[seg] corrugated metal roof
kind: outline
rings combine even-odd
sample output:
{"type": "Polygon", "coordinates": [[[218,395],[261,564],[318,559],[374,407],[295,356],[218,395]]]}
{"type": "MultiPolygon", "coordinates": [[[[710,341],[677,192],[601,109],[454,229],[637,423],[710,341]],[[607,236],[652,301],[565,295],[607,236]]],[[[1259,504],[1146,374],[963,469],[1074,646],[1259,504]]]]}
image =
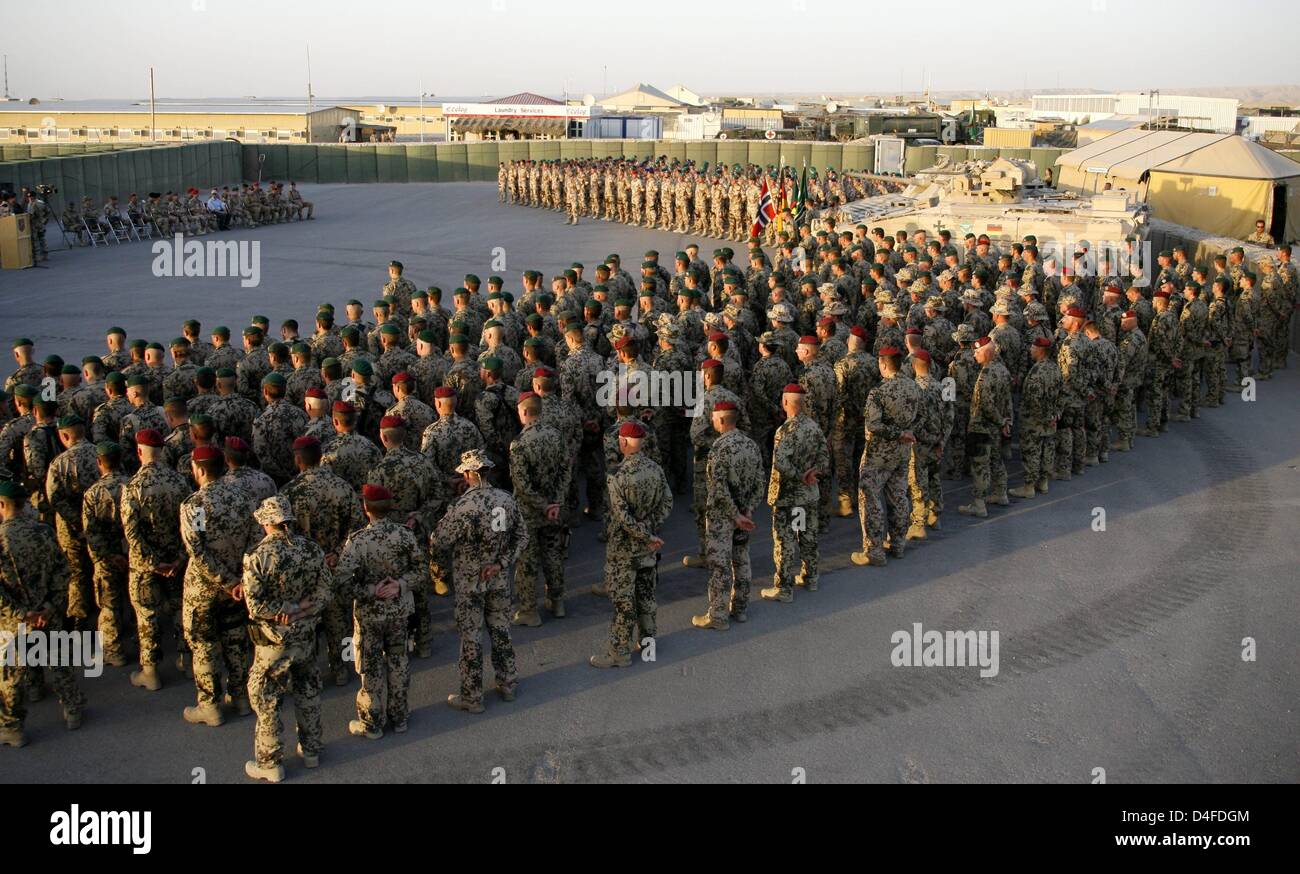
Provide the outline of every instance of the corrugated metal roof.
{"type": "Polygon", "coordinates": [[[498,104],[541,105],[564,105],[563,101],[561,101],[546,97],[530,92],[520,92],[520,93],[488,101],[489,103],[498,104]]]}

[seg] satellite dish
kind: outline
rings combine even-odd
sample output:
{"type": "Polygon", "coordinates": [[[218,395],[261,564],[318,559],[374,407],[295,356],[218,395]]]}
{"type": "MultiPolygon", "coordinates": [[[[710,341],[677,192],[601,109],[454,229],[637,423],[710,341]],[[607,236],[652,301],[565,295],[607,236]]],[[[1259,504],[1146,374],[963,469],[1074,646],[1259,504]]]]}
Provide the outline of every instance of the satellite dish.
{"type": "Polygon", "coordinates": [[[584,106],[589,107],[593,106],[596,102],[596,98],[591,94],[587,94],[583,97],[582,102],[584,106]]]}
{"type": "Polygon", "coordinates": [[[832,114],[837,113],[840,107],[837,102],[832,100],[827,103],[825,109],[828,114],[832,114]]]}

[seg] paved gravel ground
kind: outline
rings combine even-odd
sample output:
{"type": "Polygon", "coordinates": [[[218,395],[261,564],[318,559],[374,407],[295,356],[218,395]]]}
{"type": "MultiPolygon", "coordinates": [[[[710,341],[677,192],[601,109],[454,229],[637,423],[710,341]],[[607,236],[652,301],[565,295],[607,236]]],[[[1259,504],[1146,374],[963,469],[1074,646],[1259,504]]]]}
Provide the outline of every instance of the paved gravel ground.
{"type": "MultiPolygon", "coordinates": [[[[855,520],[834,520],[823,543],[823,586],[787,605],[756,602],[747,624],[723,633],[692,630],[689,617],[704,608],[705,573],[680,566],[695,537],[686,500],[679,500],[665,536],[656,660],[602,673],[585,665],[604,637],[610,606],[586,591],[599,577],[603,554],[590,525],[575,531],[569,565],[569,618],[515,631],[522,691],[513,705],[490,696],[481,717],[451,711],[441,701],[457,687],[450,601],[434,603],[441,630],[431,659],[413,662],[411,730],[370,743],[346,735],[356,684],[324,694],[324,767],[308,773],[291,754],[286,762],[291,780],[332,781],[531,781],[788,781],[804,774],[809,782],[1088,782],[1101,767],[1108,782],[1293,782],[1300,779],[1296,609],[1300,497],[1300,377],[1294,367],[1261,384],[1255,402],[1230,402],[1067,483],[1053,483],[1051,493],[971,521],[954,513],[969,486],[948,482],[943,531],[884,569],[853,567],[847,558],[858,537],[855,520]],[[984,680],[974,668],[893,668],[890,636],[916,623],[927,629],[999,631],[1000,672],[984,680]],[[1257,660],[1242,660],[1244,637],[1257,642],[1257,660]],[[1105,531],[1092,530],[1097,507],[1105,511],[1105,531]]],[[[231,279],[156,279],[145,245],[55,254],[50,270],[0,273],[4,336],[25,334],[70,359],[102,350],[102,330],[112,323],[165,343],[188,316],[238,329],[254,313],[309,322],[317,302],[376,297],[388,258],[400,258],[417,284],[454,288],[463,273],[504,273],[514,289],[525,267],[554,273],[576,258],[591,265],[612,250],[634,265],[645,248],[658,248],[667,262],[684,238],[600,222],[567,227],[562,215],[497,204],[490,184],[312,186],[318,220],[232,233],[261,243],[261,285],[247,290],[231,279]],[[506,267],[490,267],[494,247],[504,248],[506,267]]],[[[179,715],[194,693],[169,664],[164,691],[152,695],[130,688],[124,668],[84,682],[90,701],[83,730],[67,734],[52,699],[32,706],[27,749],[0,749],[0,781],[127,781],[189,782],[200,767],[210,782],[243,781],[242,764],[251,754],[252,719],[230,720],[220,729],[186,726],[179,715]]],[[[770,534],[765,513],[753,548],[758,586],[771,574],[770,534]]]]}

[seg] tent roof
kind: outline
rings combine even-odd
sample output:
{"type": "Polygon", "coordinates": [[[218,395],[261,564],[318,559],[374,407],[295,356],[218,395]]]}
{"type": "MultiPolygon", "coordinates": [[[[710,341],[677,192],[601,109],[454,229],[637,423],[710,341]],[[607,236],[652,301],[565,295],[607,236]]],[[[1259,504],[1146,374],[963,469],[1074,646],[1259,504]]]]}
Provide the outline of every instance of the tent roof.
{"type": "Polygon", "coordinates": [[[1110,176],[1136,179],[1145,171],[1180,173],[1235,178],[1275,179],[1300,176],[1300,165],[1263,147],[1235,135],[1170,131],[1149,131],[1134,129],[1115,133],[1061,156],[1057,164],[1087,172],[1095,172],[1110,176]]]}
{"type": "Polygon", "coordinates": [[[641,83],[633,88],[599,101],[605,105],[623,105],[677,107],[684,106],[683,102],[648,84],[641,83]]]}
{"type": "Polygon", "coordinates": [[[1192,153],[1167,162],[1156,168],[1157,172],[1254,179],[1280,179],[1300,176],[1300,164],[1267,148],[1237,136],[1228,136],[1216,143],[1192,153]]]}

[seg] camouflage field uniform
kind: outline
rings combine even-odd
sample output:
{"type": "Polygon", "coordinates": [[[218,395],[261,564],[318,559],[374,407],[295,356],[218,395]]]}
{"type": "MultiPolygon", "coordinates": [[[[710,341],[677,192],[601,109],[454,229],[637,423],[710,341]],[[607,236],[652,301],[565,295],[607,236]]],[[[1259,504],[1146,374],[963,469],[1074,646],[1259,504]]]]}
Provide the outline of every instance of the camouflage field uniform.
{"type": "Polygon", "coordinates": [[[179,528],[180,506],[190,493],[190,487],[179,473],[158,463],[152,463],[142,467],[123,487],[121,499],[122,524],[128,547],[129,572],[128,594],[135,612],[140,646],[140,665],[146,667],[157,665],[162,653],[161,612],[170,612],[180,652],[189,651],[181,631],[181,584],[183,568],[178,568],[173,577],[163,577],[154,573],[155,566],[185,560],[179,528]]]}
{"type": "Polygon", "coordinates": [[[382,450],[371,440],[355,432],[336,434],[324,451],[321,464],[348,483],[353,489],[359,491],[365,483],[367,474],[379,463],[383,455],[382,450]]]}
{"type": "MultiPolygon", "coordinates": [[[[0,630],[16,635],[28,612],[49,610],[49,621],[43,630],[52,634],[64,629],[68,576],[65,557],[49,527],[29,517],[20,516],[0,524],[0,630]]],[[[0,662],[0,730],[21,730],[26,716],[25,695],[29,670],[15,659],[3,658],[0,662]]],[[[76,682],[73,670],[67,665],[48,669],[52,685],[67,717],[79,716],[85,699],[76,682]]]]}
{"type": "MultiPolygon", "coordinates": [[[[1155,315],[1148,344],[1149,360],[1153,369],[1152,386],[1148,403],[1147,424],[1148,433],[1156,433],[1168,429],[1170,396],[1176,372],[1172,362],[1179,352],[1181,343],[1178,318],[1168,306],[1163,312],[1155,315]]],[[[1245,298],[1238,302],[1241,309],[1245,298]]]]}
{"type": "Polygon", "coordinates": [[[1115,399],[1115,420],[1118,441],[1131,443],[1136,432],[1137,408],[1137,396],[1142,387],[1147,369],[1147,340],[1140,328],[1135,326],[1132,330],[1123,333],[1118,347],[1121,377],[1120,386],[1115,399]]]}
{"type": "Polygon", "coordinates": [[[69,570],[67,616],[75,622],[91,617],[94,603],[93,574],[82,521],[82,509],[85,492],[99,479],[96,448],[83,438],[61,453],[50,462],[46,478],[46,493],[54,516],[57,540],[67,559],[69,570]]]}
{"type": "Polygon", "coordinates": [[[1022,384],[1019,427],[1019,432],[1026,487],[1046,492],[1048,479],[1055,466],[1056,422],[1062,410],[1062,378],[1056,361],[1050,355],[1032,365],[1022,384]]]}
{"type": "Polygon", "coordinates": [[[1058,422],[1055,452],[1056,476],[1064,480],[1083,471],[1087,445],[1085,415],[1084,411],[1092,379],[1086,336],[1080,331],[1069,335],[1060,344],[1057,359],[1063,382],[1061,415],[1058,422]]]}
{"type": "Polygon", "coordinates": [[[270,402],[253,424],[253,447],[265,472],[279,485],[294,477],[295,471],[292,448],[293,441],[306,429],[308,417],[305,411],[299,407],[291,406],[285,399],[270,402]]]}
{"type": "MultiPolygon", "coordinates": [[[[262,501],[277,494],[278,490],[274,480],[264,472],[246,465],[229,469],[222,478],[223,482],[236,486],[249,494],[254,500],[254,505],[259,506],[262,501]]],[[[184,472],[188,470],[189,460],[185,458],[178,466],[178,470],[184,472]]]]}
{"type": "Polygon", "coordinates": [[[1204,373],[1209,334],[1208,327],[1208,309],[1200,299],[1196,298],[1184,306],[1179,319],[1180,326],[1182,367],[1178,376],[1179,393],[1181,398],[1180,415],[1197,417],[1200,404],[1201,386],[1204,373]]]}
{"type": "Polygon", "coordinates": [[[720,385],[715,385],[705,390],[700,400],[697,414],[690,420],[689,433],[693,451],[692,511],[695,518],[701,554],[706,540],[705,515],[707,496],[707,456],[718,435],[712,428],[712,411],[715,404],[722,401],[734,402],[740,410],[739,428],[748,432],[752,427],[747,417],[743,401],[733,393],[720,385]]]}
{"type": "Polygon", "coordinates": [[[249,649],[246,607],[230,594],[241,582],[243,557],[257,541],[257,527],[252,515],[256,507],[251,494],[221,481],[208,484],[187,498],[180,506],[180,535],[189,559],[185,569],[182,603],[183,630],[193,656],[193,669],[198,705],[203,706],[220,704],[220,668],[223,663],[227,674],[226,690],[231,700],[246,699],[249,649]]]}
{"type": "Polygon", "coordinates": [[[409,664],[408,643],[409,621],[413,611],[412,591],[428,579],[422,548],[409,529],[390,519],[380,519],[353,533],[344,545],[335,569],[337,590],[353,601],[355,618],[353,643],[357,670],[361,677],[361,687],[356,700],[358,718],[369,731],[380,731],[388,721],[396,728],[405,727],[408,718],[409,664]],[[401,581],[401,591],[394,599],[375,598],[376,587],[388,577],[401,581]]]}
{"type": "Polygon", "coordinates": [[[944,400],[942,387],[939,381],[928,375],[916,378],[916,382],[922,389],[925,402],[922,407],[924,415],[919,415],[914,430],[918,442],[912,446],[908,475],[909,491],[912,503],[911,519],[914,525],[934,524],[943,510],[943,498],[939,472],[941,456],[952,427],[954,414],[952,403],[944,400]]]}
{"type": "Polygon", "coordinates": [[[972,479],[972,496],[975,501],[991,500],[998,503],[1005,499],[1007,484],[1007,473],[1002,454],[1003,428],[1013,422],[1010,377],[1000,358],[996,357],[983,367],[977,379],[972,397],[970,422],[968,428],[968,442],[971,453],[972,479]]]}
{"type": "Polygon", "coordinates": [[[485,484],[468,489],[453,505],[431,534],[430,547],[435,554],[451,553],[454,570],[455,620],[460,637],[459,668],[461,699],[470,704],[481,703],[483,672],[482,632],[486,624],[496,685],[512,692],[517,684],[516,660],[510,634],[511,604],[511,569],[527,545],[528,532],[514,500],[508,493],[485,484]],[[481,568],[492,564],[499,565],[500,571],[488,580],[481,579],[481,568]]]}
{"type": "Polygon", "coordinates": [[[567,549],[567,531],[562,522],[550,522],[543,514],[548,504],[564,505],[572,472],[567,463],[568,453],[559,434],[549,425],[536,423],[522,430],[509,447],[510,474],[518,507],[528,529],[528,538],[516,571],[515,594],[519,611],[535,611],[537,606],[536,579],[539,571],[543,574],[548,602],[559,602],[565,595],[564,561],[567,549]]]}
{"type": "Polygon", "coordinates": [[[242,561],[242,584],[255,651],[247,682],[249,700],[256,717],[254,744],[257,766],[270,769],[280,764],[283,756],[283,728],[280,714],[282,697],[292,694],[299,742],[304,757],[318,756],[323,746],[320,704],[321,680],[315,652],[317,614],[306,615],[287,625],[276,625],[275,616],[294,611],[305,599],[319,605],[329,600],[332,578],[320,546],[294,533],[269,533],[242,561]]]}
{"type": "Polygon", "coordinates": [[[954,414],[954,425],[950,435],[946,467],[950,478],[957,479],[962,477],[969,465],[969,461],[966,449],[966,433],[969,420],[970,401],[976,378],[980,368],[974,358],[972,349],[958,349],[948,367],[947,374],[954,382],[956,396],[954,414]]]}
{"type": "Polygon", "coordinates": [[[891,547],[897,552],[902,550],[910,516],[908,496],[908,473],[912,447],[899,441],[904,431],[912,430],[925,402],[921,387],[900,373],[884,380],[868,394],[864,410],[865,445],[859,469],[858,497],[863,543],[862,551],[876,562],[884,562],[885,539],[888,532],[891,547]]]}
{"type": "Polygon", "coordinates": [[[772,524],[775,571],[773,583],[784,595],[791,594],[795,583],[814,591],[818,585],[819,485],[806,485],[801,478],[806,470],[814,468],[822,472],[823,480],[830,472],[830,461],[825,434],[814,419],[805,412],[784,422],[775,432],[772,468],[767,491],[767,502],[772,508],[772,524]]]}
{"type": "Polygon", "coordinates": [[[764,470],[761,453],[756,443],[737,428],[717,437],[709,454],[706,471],[707,486],[705,555],[710,574],[708,585],[708,614],[712,620],[727,622],[732,615],[743,614],[747,610],[752,580],[750,548],[750,533],[737,527],[734,520],[737,515],[750,516],[764,498],[764,470]]]}
{"type": "Polygon", "coordinates": [[[639,628],[640,638],[656,636],[657,605],[655,600],[658,554],[648,548],[648,541],[657,535],[672,510],[672,495],[662,469],[642,451],[624,460],[609,478],[608,489],[610,523],[604,570],[614,614],[609,631],[607,646],[610,656],[625,657],[630,655],[633,635],[639,628]]]}
{"type": "Polygon", "coordinates": [[[97,627],[102,637],[105,658],[116,659],[122,655],[122,630],[123,612],[126,601],[126,569],[116,565],[115,560],[126,561],[127,548],[120,518],[121,495],[128,478],[124,473],[114,472],[100,478],[86,491],[81,508],[82,526],[93,568],[94,602],[98,612],[97,627]]]}
{"type": "Polygon", "coordinates": [[[839,402],[832,431],[832,453],[835,469],[835,482],[840,503],[847,501],[851,506],[856,496],[859,466],[864,439],[864,407],[868,394],[880,381],[878,366],[868,353],[861,351],[847,354],[835,364],[836,388],[839,402]]]}

